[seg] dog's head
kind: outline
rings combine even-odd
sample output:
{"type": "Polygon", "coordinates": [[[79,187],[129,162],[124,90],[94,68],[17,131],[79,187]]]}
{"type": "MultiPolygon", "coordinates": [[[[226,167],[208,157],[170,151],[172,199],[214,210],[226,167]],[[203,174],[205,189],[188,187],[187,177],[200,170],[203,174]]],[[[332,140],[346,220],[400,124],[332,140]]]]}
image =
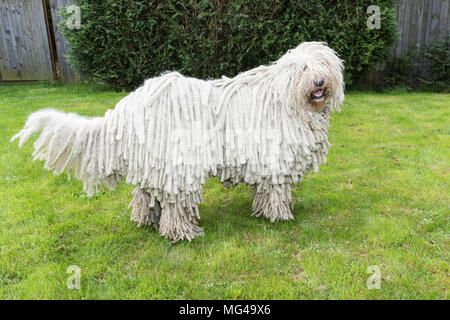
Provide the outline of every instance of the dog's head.
{"type": "Polygon", "coordinates": [[[334,50],[328,47],[325,43],[317,42],[306,42],[301,44],[296,48],[291,50],[278,61],[288,67],[288,71],[292,76],[293,81],[290,83],[294,88],[294,96],[296,104],[308,111],[315,112],[323,111],[328,106],[332,110],[335,108],[339,110],[344,98],[343,63],[334,50]]]}

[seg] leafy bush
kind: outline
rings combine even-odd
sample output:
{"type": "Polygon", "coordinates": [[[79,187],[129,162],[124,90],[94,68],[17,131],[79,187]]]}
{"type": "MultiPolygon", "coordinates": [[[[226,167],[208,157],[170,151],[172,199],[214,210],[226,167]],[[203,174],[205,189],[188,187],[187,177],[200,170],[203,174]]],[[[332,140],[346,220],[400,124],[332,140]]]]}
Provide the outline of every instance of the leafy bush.
{"type": "Polygon", "coordinates": [[[450,90],[450,36],[448,33],[444,40],[435,40],[423,46],[422,52],[425,62],[426,71],[423,77],[418,79],[422,85],[433,90],[449,92],[450,90]]]}
{"type": "Polygon", "coordinates": [[[382,71],[385,86],[392,88],[404,87],[444,92],[450,92],[450,35],[446,35],[443,40],[439,39],[431,41],[425,44],[420,48],[412,48],[404,55],[397,57],[392,57],[388,59],[382,71]]]}
{"type": "Polygon", "coordinates": [[[412,48],[406,53],[400,56],[396,57],[392,56],[388,58],[386,64],[381,68],[377,71],[383,76],[383,83],[385,87],[392,88],[412,88],[416,86],[417,78],[415,74],[418,67],[419,52],[416,48],[412,48]]]}
{"type": "Polygon", "coordinates": [[[325,41],[339,53],[346,63],[345,81],[349,86],[369,65],[385,57],[387,50],[394,41],[396,26],[390,0],[365,0],[343,1],[318,0],[314,1],[262,0],[164,0],[77,0],[76,4],[81,7],[82,25],[80,30],[70,30],[62,24],[63,32],[70,42],[71,53],[69,58],[78,70],[97,79],[111,83],[119,87],[131,88],[140,85],[144,79],[161,73],[166,70],[176,70],[186,75],[204,78],[214,78],[223,75],[232,76],[247,69],[276,60],[287,50],[304,41],[325,41]],[[366,8],[374,4],[381,8],[381,29],[369,30],[366,24],[368,16],[366,8]]]}

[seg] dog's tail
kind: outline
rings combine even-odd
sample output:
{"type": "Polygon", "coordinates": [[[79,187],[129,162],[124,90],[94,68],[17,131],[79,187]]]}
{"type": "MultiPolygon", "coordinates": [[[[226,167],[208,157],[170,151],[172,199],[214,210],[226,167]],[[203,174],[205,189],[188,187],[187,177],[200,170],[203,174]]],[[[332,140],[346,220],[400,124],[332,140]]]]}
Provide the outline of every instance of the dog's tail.
{"type": "Polygon", "coordinates": [[[30,115],[24,127],[19,133],[12,137],[11,142],[19,138],[19,148],[30,138],[32,134],[42,130],[41,134],[34,144],[34,160],[44,160],[46,169],[51,170],[56,174],[61,174],[66,168],[70,175],[74,169],[76,178],[84,181],[84,186],[90,196],[94,192],[94,188],[99,188],[101,184],[106,184],[112,189],[122,177],[106,175],[104,154],[106,142],[105,139],[105,118],[87,118],[71,113],[67,114],[53,109],[44,109],[30,115]]]}

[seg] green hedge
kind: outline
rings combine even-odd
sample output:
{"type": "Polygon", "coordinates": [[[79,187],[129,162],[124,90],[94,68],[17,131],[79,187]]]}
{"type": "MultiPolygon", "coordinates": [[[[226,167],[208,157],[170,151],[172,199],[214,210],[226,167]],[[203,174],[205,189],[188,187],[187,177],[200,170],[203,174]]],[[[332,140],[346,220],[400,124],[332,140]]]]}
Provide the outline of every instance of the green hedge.
{"type": "Polygon", "coordinates": [[[391,1],[383,0],[336,1],[326,0],[305,1],[285,0],[196,0],[189,1],[177,0],[153,1],[121,0],[79,0],[75,3],[81,7],[82,25],[80,30],[63,30],[70,43],[71,50],[70,59],[77,69],[87,75],[122,88],[132,88],[141,84],[144,79],[157,75],[166,70],[176,70],[186,75],[202,78],[215,78],[223,75],[232,76],[256,66],[276,60],[287,50],[304,41],[325,41],[339,53],[346,63],[346,82],[348,86],[371,64],[384,58],[395,37],[395,22],[391,1]],[[381,29],[369,30],[366,25],[367,17],[366,8],[372,4],[380,5],[382,13],[381,29]]]}

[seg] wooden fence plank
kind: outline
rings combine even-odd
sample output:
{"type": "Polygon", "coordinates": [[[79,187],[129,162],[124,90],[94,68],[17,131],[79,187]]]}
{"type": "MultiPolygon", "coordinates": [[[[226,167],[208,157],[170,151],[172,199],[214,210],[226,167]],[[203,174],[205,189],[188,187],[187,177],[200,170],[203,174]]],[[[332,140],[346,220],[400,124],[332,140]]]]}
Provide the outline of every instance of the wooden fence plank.
{"type": "Polygon", "coordinates": [[[412,1],[410,4],[410,22],[408,28],[408,42],[407,44],[408,48],[412,48],[416,47],[416,43],[418,36],[418,23],[419,13],[418,6],[420,1],[412,1]]]}
{"type": "Polygon", "coordinates": [[[398,39],[396,45],[396,56],[400,56],[402,54],[403,34],[404,17],[405,5],[405,0],[400,0],[398,3],[398,10],[396,14],[398,26],[398,39]]]}
{"type": "Polygon", "coordinates": [[[34,20],[30,17],[33,15],[33,10],[32,5],[25,5],[24,8],[24,18],[25,28],[27,31],[24,36],[27,37],[28,41],[30,44],[29,49],[30,53],[30,57],[32,61],[32,69],[31,73],[38,77],[41,73],[43,66],[43,59],[46,57],[32,44],[41,40],[35,37],[34,31],[35,27],[33,24],[34,20]]]}
{"type": "Polygon", "coordinates": [[[448,28],[448,22],[449,8],[450,10],[449,5],[450,0],[442,0],[441,2],[441,6],[439,22],[439,36],[440,38],[444,38],[444,36],[450,32],[450,28],[448,28]]]}
{"type": "Polygon", "coordinates": [[[432,39],[431,30],[431,26],[433,11],[433,7],[434,1],[430,1],[429,0],[428,5],[427,24],[425,42],[431,41],[430,40],[432,39]]]}
{"type": "Polygon", "coordinates": [[[44,13],[41,1],[32,1],[31,12],[39,17],[38,21],[35,16],[29,16],[33,29],[32,29],[36,42],[40,42],[42,44],[41,48],[35,47],[37,53],[41,58],[40,63],[41,61],[39,72],[35,77],[39,79],[52,80],[53,78],[53,72],[51,56],[49,46],[49,41],[45,21],[44,13]]]}
{"type": "Polygon", "coordinates": [[[436,39],[439,38],[439,27],[440,9],[441,9],[440,4],[441,0],[433,0],[433,11],[432,16],[431,27],[432,39],[436,39]]]}
{"type": "Polygon", "coordinates": [[[2,36],[4,39],[6,54],[7,68],[6,73],[2,75],[2,78],[5,79],[17,80],[17,70],[18,66],[17,59],[17,48],[14,40],[13,33],[11,26],[10,17],[10,8],[9,1],[3,0],[2,3],[2,16],[1,20],[2,26],[2,36]]]}
{"type": "Polygon", "coordinates": [[[408,47],[409,36],[410,28],[405,28],[405,26],[407,26],[411,25],[411,2],[409,1],[405,3],[404,24],[403,25],[403,36],[402,43],[403,47],[408,47]]]}
{"type": "Polygon", "coordinates": [[[422,1],[418,1],[417,6],[417,14],[418,16],[417,21],[417,25],[415,30],[416,34],[416,40],[414,44],[414,45],[417,49],[423,41],[423,36],[422,32],[424,21],[424,14],[425,6],[423,2],[422,1]]]}
{"type": "Polygon", "coordinates": [[[17,29],[20,36],[18,38],[18,43],[20,50],[22,53],[22,61],[23,65],[22,72],[22,76],[28,79],[33,72],[33,65],[29,48],[29,34],[25,24],[24,10],[23,3],[19,2],[16,6],[16,20],[18,27],[17,29]]]}
{"type": "MultiPolygon", "coordinates": [[[[395,56],[395,54],[397,47],[397,43],[396,43],[390,48],[390,52],[389,50],[391,56],[395,56]]],[[[398,12],[398,1],[394,2],[394,11],[397,12],[398,12]]],[[[395,20],[397,24],[398,22],[398,17],[399,16],[395,15],[395,20]]]]}
{"type": "Polygon", "coordinates": [[[431,9],[428,3],[421,1],[421,4],[423,8],[422,15],[422,24],[420,30],[417,31],[420,32],[421,36],[420,39],[420,43],[419,45],[425,42],[426,42],[427,36],[427,31],[428,17],[428,13],[431,9]]]}
{"type": "MultiPolygon", "coordinates": [[[[43,38],[40,32],[35,31],[41,29],[35,25],[36,21],[34,17],[37,13],[36,11],[35,0],[27,6],[27,14],[30,26],[32,43],[43,43],[43,38]]],[[[43,77],[45,73],[45,58],[45,54],[42,49],[36,46],[31,46],[31,55],[34,62],[37,66],[35,70],[35,79],[39,79],[43,77]]],[[[33,78],[29,80],[34,80],[33,78]]]]}
{"type": "Polygon", "coordinates": [[[7,4],[7,8],[9,9],[8,20],[9,18],[9,24],[16,27],[10,29],[10,33],[12,44],[14,48],[13,51],[15,56],[16,74],[17,79],[22,79],[22,72],[27,73],[24,70],[24,57],[23,53],[21,49],[20,40],[20,25],[16,19],[16,5],[10,0],[7,4]]]}
{"type": "Polygon", "coordinates": [[[6,36],[5,34],[6,30],[4,24],[4,14],[5,16],[4,0],[0,0],[0,74],[6,75],[8,71],[7,67],[9,63],[8,58],[8,53],[6,50],[6,36]]]}
{"type": "Polygon", "coordinates": [[[24,35],[27,39],[29,43],[29,49],[30,58],[32,62],[31,73],[35,75],[39,75],[43,66],[43,59],[45,58],[43,54],[40,54],[40,50],[36,50],[36,47],[32,44],[39,41],[39,39],[35,38],[34,31],[35,27],[33,24],[34,21],[30,18],[33,14],[33,10],[31,5],[27,5],[23,7],[24,15],[24,27],[26,31],[24,35]]]}

